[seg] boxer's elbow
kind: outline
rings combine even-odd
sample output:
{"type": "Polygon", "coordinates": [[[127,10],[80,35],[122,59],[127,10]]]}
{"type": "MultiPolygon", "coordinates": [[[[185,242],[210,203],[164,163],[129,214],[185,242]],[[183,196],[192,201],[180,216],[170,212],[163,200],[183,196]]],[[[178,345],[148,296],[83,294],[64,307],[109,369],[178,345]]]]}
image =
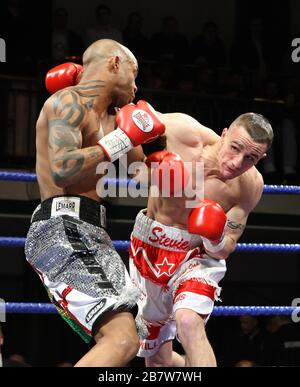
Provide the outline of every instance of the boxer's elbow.
{"type": "Polygon", "coordinates": [[[228,258],[230,254],[230,252],[225,250],[223,250],[219,252],[214,252],[214,253],[207,251],[208,255],[213,258],[220,260],[224,260],[228,258]]]}
{"type": "Polygon", "coordinates": [[[220,256],[219,255],[218,259],[222,259],[226,260],[230,255],[232,252],[231,250],[223,250],[225,251],[221,251],[220,256]]]}
{"type": "Polygon", "coordinates": [[[222,258],[220,259],[226,259],[235,251],[237,243],[233,240],[230,238],[228,243],[226,245],[224,249],[224,251],[222,251],[222,258]]]}
{"type": "Polygon", "coordinates": [[[234,251],[236,247],[236,242],[230,238],[226,243],[223,249],[217,252],[212,253],[208,252],[207,251],[208,255],[216,259],[223,260],[223,259],[226,260],[234,251]]]}

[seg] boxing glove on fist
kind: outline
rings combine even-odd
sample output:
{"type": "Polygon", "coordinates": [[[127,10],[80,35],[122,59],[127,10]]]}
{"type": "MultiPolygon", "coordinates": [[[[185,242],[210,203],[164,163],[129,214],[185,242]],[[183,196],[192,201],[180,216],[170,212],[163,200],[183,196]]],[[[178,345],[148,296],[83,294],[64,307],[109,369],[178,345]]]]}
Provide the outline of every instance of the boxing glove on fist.
{"type": "Polygon", "coordinates": [[[59,90],[67,87],[76,85],[79,81],[79,79],[83,71],[83,67],[77,63],[67,62],[50,69],[46,75],[45,84],[47,91],[52,94],[59,90]]]}
{"type": "Polygon", "coordinates": [[[189,215],[188,220],[188,229],[190,233],[198,234],[202,236],[204,246],[208,251],[215,252],[220,251],[224,247],[225,243],[224,233],[224,229],[226,222],[226,215],[224,211],[221,206],[217,203],[211,200],[207,199],[203,199],[198,206],[192,209],[189,215]]]}
{"type": "Polygon", "coordinates": [[[118,128],[108,134],[101,139],[100,139],[98,143],[102,148],[107,157],[110,161],[114,161],[134,147],[154,140],[165,132],[165,126],[152,106],[146,102],[141,100],[136,105],[130,104],[124,106],[117,112],[116,120],[118,128]]]}
{"type": "Polygon", "coordinates": [[[181,159],[179,155],[173,152],[165,151],[158,151],[153,153],[148,156],[145,162],[148,167],[152,169],[151,178],[153,184],[157,185],[160,191],[167,196],[182,193],[189,180],[189,175],[188,171],[185,167],[183,160],[181,159]]]}

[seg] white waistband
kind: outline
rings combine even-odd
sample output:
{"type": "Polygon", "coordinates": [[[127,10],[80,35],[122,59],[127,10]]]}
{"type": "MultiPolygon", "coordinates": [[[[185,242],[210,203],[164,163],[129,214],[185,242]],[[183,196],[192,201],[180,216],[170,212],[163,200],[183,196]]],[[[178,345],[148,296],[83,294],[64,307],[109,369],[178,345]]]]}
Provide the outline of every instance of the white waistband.
{"type": "Polygon", "coordinates": [[[202,244],[202,240],[200,236],[195,234],[190,234],[187,230],[181,229],[174,227],[165,225],[146,216],[145,213],[146,210],[141,210],[138,214],[136,218],[134,228],[132,234],[135,237],[153,246],[172,251],[187,251],[199,246],[202,244]]]}

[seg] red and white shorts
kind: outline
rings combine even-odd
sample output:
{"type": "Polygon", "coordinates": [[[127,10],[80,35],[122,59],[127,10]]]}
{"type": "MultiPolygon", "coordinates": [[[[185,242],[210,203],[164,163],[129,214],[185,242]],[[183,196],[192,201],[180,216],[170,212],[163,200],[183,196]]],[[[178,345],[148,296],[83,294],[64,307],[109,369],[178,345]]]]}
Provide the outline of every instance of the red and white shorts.
{"type": "Polygon", "coordinates": [[[213,309],[215,299],[217,300],[221,290],[217,283],[224,277],[226,270],[225,260],[218,260],[210,257],[203,252],[201,236],[189,233],[185,230],[165,225],[149,218],[145,214],[145,209],[137,215],[131,238],[130,253],[130,276],[141,292],[139,303],[139,314],[149,327],[149,336],[141,342],[138,356],[147,357],[154,355],[165,341],[174,339],[176,334],[176,323],[174,317],[176,310],[183,308],[191,309],[202,315],[207,315],[206,322],[213,309]]]}

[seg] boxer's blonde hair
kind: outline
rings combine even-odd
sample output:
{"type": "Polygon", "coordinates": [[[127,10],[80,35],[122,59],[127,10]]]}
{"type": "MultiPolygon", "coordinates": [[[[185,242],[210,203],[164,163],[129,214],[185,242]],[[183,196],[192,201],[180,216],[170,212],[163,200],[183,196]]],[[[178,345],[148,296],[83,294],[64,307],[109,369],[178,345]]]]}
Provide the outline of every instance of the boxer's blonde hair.
{"type": "Polygon", "coordinates": [[[274,136],[272,127],[268,119],[262,115],[257,113],[249,112],[251,113],[246,113],[241,115],[234,120],[230,126],[231,127],[238,126],[242,126],[248,133],[255,142],[262,144],[266,144],[268,150],[271,146],[273,141],[273,136],[274,136]]]}

